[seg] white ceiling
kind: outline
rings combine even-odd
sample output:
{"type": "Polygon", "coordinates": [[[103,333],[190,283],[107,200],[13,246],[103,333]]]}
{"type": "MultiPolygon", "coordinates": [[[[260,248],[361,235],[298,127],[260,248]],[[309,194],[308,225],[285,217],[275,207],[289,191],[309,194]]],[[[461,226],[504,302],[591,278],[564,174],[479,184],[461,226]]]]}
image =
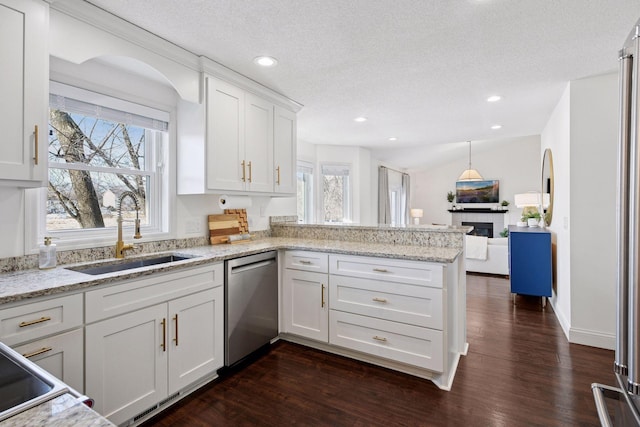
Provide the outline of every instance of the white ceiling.
{"type": "Polygon", "coordinates": [[[417,169],[429,163],[431,153],[455,150],[466,153],[466,141],[514,140],[518,136],[540,134],[568,81],[617,70],[617,52],[640,14],[640,0],[262,0],[90,0],[90,2],[198,55],[204,55],[305,105],[298,116],[299,139],[308,143],[354,145],[372,148],[373,156],[401,168],[417,169]],[[280,61],[276,68],[258,68],[251,60],[258,55],[272,55],[280,61]],[[496,93],[504,99],[489,105],[485,99],[496,93]],[[364,124],[352,121],[358,115],[369,118],[364,124]],[[501,130],[491,130],[493,124],[503,125],[501,130]],[[399,138],[394,143],[387,140],[392,136],[399,138]]]}

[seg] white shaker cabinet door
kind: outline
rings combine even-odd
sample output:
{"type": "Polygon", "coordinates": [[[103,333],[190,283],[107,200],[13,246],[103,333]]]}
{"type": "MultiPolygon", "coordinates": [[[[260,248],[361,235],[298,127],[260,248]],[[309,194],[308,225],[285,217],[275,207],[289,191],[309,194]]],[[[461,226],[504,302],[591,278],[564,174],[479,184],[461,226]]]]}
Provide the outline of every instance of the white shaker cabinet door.
{"type": "Polygon", "coordinates": [[[214,372],[224,365],[224,288],[221,286],[216,288],[177,299],[169,302],[169,346],[170,350],[169,371],[169,395],[185,387],[199,379],[214,372]]]}
{"type": "Polygon", "coordinates": [[[44,185],[47,170],[48,90],[48,6],[43,1],[27,0],[0,0],[0,88],[0,128],[2,132],[0,139],[0,181],[5,180],[18,181],[19,186],[39,186],[44,185]]]}
{"type": "Polygon", "coordinates": [[[274,189],[275,193],[292,194],[296,194],[296,135],[297,131],[296,124],[296,114],[292,112],[279,107],[275,107],[274,114],[274,166],[275,176],[274,189]]]}
{"type": "Polygon", "coordinates": [[[285,332],[321,341],[328,342],[329,334],[328,275],[314,272],[291,270],[287,269],[284,274],[283,291],[283,315],[285,332]]]}
{"type": "Polygon", "coordinates": [[[94,409],[117,425],[122,423],[165,398],[167,394],[167,366],[168,356],[167,317],[167,304],[160,304],[86,326],[86,394],[95,400],[94,409]]]}
{"type": "Polygon", "coordinates": [[[273,192],[273,104],[246,92],[245,97],[245,135],[244,156],[246,171],[246,191],[273,192]]]}
{"type": "Polygon", "coordinates": [[[206,151],[207,187],[212,190],[244,190],[247,177],[247,165],[244,159],[245,121],[244,93],[241,89],[216,79],[210,77],[206,79],[207,88],[206,113],[206,133],[207,147],[206,151]]]}

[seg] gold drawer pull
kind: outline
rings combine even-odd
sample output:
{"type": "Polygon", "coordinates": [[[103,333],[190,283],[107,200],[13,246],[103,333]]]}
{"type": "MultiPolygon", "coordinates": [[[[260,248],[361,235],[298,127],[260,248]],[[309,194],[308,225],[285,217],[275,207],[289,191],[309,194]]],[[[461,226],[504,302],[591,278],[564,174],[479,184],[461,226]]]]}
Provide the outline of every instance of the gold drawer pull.
{"type": "Polygon", "coordinates": [[[28,353],[22,355],[26,358],[31,358],[44,353],[48,352],[52,350],[52,347],[44,347],[31,353],[28,353]]]}
{"type": "Polygon", "coordinates": [[[385,337],[373,336],[373,339],[379,341],[383,342],[387,342],[387,339],[385,337]]]}
{"type": "Polygon", "coordinates": [[[249,173],[248,182],[251,183],[252,181],[252,163],[250,160],[248,163],[248,167],[249,173]]]}
{"type": "Polygon", "coordinates": [[[166,352],[166,327],[167,325],[166,318],[163,318],[161,322],[162,328],[162,332],[163,336],[162,339],[163,339],[162,343],[160,347],[162,348],[163,352],[166,352]]]}
{"type": "Polygon", "coordinates": [[[246,174],[245,172],[246,164],[244,160],[241,162],[242,170],[242,182],[246,182],[246,174]]]}
{"type": "Polygon", "coordinates": [[[176,348],[179,344],[178,343],[178,314],[176,314],[173,320],[175,321],[175,338],[172,340],[175,342],[176,348]]]}
{"type": "Polygon", "coordinates": [[[308,265],[312,264],[312,262],[307,260],[299,260],[299,263],[302,264],[308,265]]]}
{"type": "Polygon", "coordinates": [[[44,322],[51,320],[51,317],[45,316],[35,320],[21,322],[19,325],[20,328],[25,327],[44,322]]]}
{"type": "Polygon", "coordinates": [[[280,185],[280,169],[279,165],[276,169],[277,173],[277,179],[276,184],[279,185],[280,185]]]}
{"type": "Polygon", "coordinates": [[[377,272],[386,273],[389,271],[387,269],[377,268],[373,268],[373,271],[377,272]]]}
{"type": "Polygon", "coordinates": [[[372,300],[376,302],[385,303],[387,303],[387,299],[376,297],[375,296],[372,300]]]}
{"type": "Polygon", "coordinates": [[[324,295],[325,285],[323,284],[321,284],[321,307],[324,308],[325,304],[325,300],[324,295]]]}
{"type": "Polygon", "coordinates": [[[35,125],[34,130],[34,143],[35,147],[34,154],[34,164],[37,165],[39,164],[39,132],[38,125],[35,125]]]}

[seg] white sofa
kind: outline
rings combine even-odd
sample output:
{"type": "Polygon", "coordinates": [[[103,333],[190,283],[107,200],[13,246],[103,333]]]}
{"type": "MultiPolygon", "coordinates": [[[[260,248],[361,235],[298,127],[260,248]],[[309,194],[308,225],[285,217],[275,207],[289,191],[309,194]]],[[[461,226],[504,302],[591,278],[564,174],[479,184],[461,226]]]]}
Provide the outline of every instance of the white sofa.
{"type": "Polygon", "coordinates": [[[500,275],[509,275],[508,256],[508,238],[489,238],[487,241],[487,256],[485,260],[466,258],[466,248],[465,251],[465,257],[466,271],[471,272],[476,272],[500,275]]]}

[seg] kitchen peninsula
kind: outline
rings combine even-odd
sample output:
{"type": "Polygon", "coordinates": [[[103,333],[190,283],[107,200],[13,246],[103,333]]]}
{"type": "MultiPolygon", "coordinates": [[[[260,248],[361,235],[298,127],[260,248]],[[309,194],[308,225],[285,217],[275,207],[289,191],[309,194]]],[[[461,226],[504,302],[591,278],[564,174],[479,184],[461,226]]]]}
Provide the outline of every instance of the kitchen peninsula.
{"type": "MultiPolygon", "coordinates": [[[[278,249],[280,276],[280,338],[429,379],[442,389],[451,389],[459,357],[466,354],[465,280],[463,251],[464,235],[470,227],[428,226],[391,227],[387,226],[303,225],[273,222],[270,231],[252,241],[231,245],[204,245],[204,238],[187,247],[184,242],[165,243],[161,248],[188,257],[174,262],[91,276],[71,269],[79,264],[63,264],[52,270],[43,271],[32,269],[12,271],[0,275],[0,325],[5,313],[34,304],[66,298],[76,298],[78,321],[73,325],[74,331],[94,330],[96,325],[110,320],[116,313],[106,314],[102,321],[90,295],[110,292],[119,286],[127,292],[135,291],[143,295],[145,287],[136,288],[140,282],[151,290],[150,283],[158,278],[175,276],[180,280],[213,271],[215,283],[220,283],[221,261],[278,249]],[[296,317],[296,304],[302,307],[308,302],[299,300],[300,280],[308,277],[311,271],[324,277],[312,295],[323,299],[317,303],[326,329],[332,332],[325,338],[308,338],[296,317]],[[370,342],[363,343],[365,334],[370,342]]],[[[119,425],[147,411],[151,405],[113,416],[101,406],[105,402],[93,393],[98,411],[119,425]]],[[[84,356],[87,378],[75,387],[90,395],[96,388],[89,376],[95,346],[85,343],[84,356]]],[[[216,378],[214,370],[176,392],[180,395],[216,378]]],[[[160,297],[148,295],[138,310],[142,311],[147,305],[158,305],[160,297]]],[[[198,295],[209,292],[193,286],[187,293],[198,295]]],[[[168,285],[160,289],[166,293],[177,291],[168,285]]],[[[153,415],[166,407],[158,407],[147,414],[153,415]]],[[[146,255],[131,256],[128,260],[150,257],[146,255]]],[[[10,337],[8,344],[13,346],[18,340],[10,337]]],[[[65,260],[65,252],[59,254],[59,260],[65,260]]],[[[136,423],[148,418],[145,414],[136,423]]]]}

